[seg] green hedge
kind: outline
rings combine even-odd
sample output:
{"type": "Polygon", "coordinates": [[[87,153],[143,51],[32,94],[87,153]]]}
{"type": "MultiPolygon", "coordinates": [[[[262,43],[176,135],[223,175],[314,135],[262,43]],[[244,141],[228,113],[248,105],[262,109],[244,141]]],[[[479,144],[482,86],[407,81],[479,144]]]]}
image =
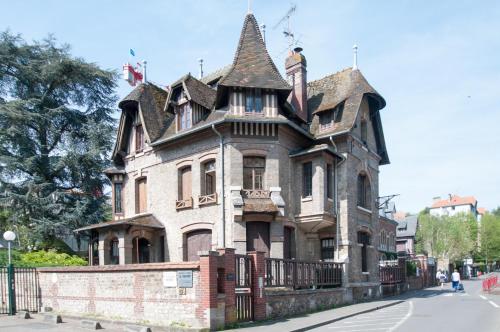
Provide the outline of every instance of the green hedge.
{"type": "MultiPolygon", "coordinates": [[[[66,253],[59,253],[54,250],[50,250],[46,251],[44,250],[22,253],[14,250],[12,253],[12,262],[15,266],[22,267],[44,267],[67,266],[80,266],[87,265],[87,260],[75,255],[70,255],[66,253]]],[[[0,251],[0,266],[5,266],[8,262],[7,251],[0,251]]]]}

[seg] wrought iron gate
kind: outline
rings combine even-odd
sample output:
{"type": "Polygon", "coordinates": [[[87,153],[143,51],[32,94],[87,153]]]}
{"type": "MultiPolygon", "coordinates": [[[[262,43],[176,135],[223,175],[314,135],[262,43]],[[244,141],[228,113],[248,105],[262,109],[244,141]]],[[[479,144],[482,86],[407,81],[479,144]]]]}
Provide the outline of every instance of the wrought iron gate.
{"type": "Polygon", "coordinates": [[[235,266],[236,288],[235,288],[237,320],[241,322],[244,321],[253,321],[253,305],[252,282],[252,273],[251,258],[246,255],[235,255],[235,266]]]}
{"type": "Polygon", "coordinates": [[[38,311],[40,304],[40,299],[38,277],[35,268],[0,267],[0,314],[14,314],[19,310],[34,312],[38,311]],[[9,287],[11,287],[11,298],[9,298],[9,287]]]}

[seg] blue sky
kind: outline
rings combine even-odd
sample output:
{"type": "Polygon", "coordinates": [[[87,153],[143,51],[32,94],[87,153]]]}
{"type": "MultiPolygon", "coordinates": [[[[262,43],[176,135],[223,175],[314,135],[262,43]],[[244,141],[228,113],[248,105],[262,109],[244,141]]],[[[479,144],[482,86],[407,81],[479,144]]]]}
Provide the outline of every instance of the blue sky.
{"type": "MultiPolygon", "coordinates": [[[[380,168],[380,195],[401,194],[395,200],[399,210],[416,212],[429,205],[434,196],[445,196],[450,193],[476,196],[480,205],[492,209],[500,204],[500,36],[500,2],[492,1],[297,1],[297,11],[292,17],[292,28],[308,61],[308,79],[314,80],[352,65],[352,45],[359,45],[359,68],[370,82],[386,99],[388,105],[381,112],[386,142],[391,163],[380,168]]],[[[232,62],[240,31],[247,8],[247,0],[163,1],[49,1],[22,1],[0,0],[1,8],[6,9],[0,21],[0,31],[9,28],[12,32],[21,33],[26,40],[40,40],[52,32],[59,41],[72,44],[72,53],[107,68],[120,70],[122,64],[130,59],[128,52],[131,47],[136,51],[136,60],[146,59],[148,63],[148,79],[165,86],[187,72],[198,73],[198,57],[205,60],[205,74],[232,62]]],[[[290,1],[252,0],[252,10],[260,24],[265,23],[268,49],[278,67],[282,70],[288,44],[282,35],[282,27],[273,28],[290,6],[290,1]]],[[[117,93],[123,97],[131,88],[122,80],[117,93]]]]}

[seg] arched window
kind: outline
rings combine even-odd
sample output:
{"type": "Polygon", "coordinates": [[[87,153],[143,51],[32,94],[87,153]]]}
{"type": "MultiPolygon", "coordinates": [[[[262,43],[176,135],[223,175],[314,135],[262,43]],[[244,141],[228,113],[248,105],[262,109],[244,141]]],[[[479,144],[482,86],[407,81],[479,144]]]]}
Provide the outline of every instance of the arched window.
{"type": "Polygon", "coordinates": [[[91,265],[95,266],[99,265],[99,242],[98,238],[96,238],[92,240],[91,245],[91,265]]]}
{"type": "Polygon", "coordinates": [[[120,264],[119,263],[119,242],[118,238],[114,237],[116,238],[111,239],[109,245],[109,264],[114,265],[120,264]]]}
{"type": "Polygon", "coordinates": [[[215,193],[216,191],[216,165],[215,160],[209,160],[202,165],[202,178],[203,176],[202,183],[202,194],[205,195],[211,195],[215,193]]]}
{"type": "Polygon", "coordinates": [[[371,188],[369,180],[366,174],[359,174],[357,180],[357,205],[364,208],[371,210],[372,209],[371,194],[371,188]]]}
{"type": "Polygon", "coordinates": [[[259,190],[264,189],[265,160],[265,157],[243,157],[243,189],[254,190],[259,190]]]}
{"type": "Polygon", "coordinates": [[[368,256],[367,248],[369,244],[370,246],[370,235],[365,232],[361,231],[357,233],[358,237],[358,244],[361,244],[361,271],[364,272],[368,272],[368,259],[367,254],[368,256]]]}
{"type": "Polygon", "coordinates": [[[179,183],[178,194],[178,199],[181,200],[190,200],[192,195],[192,180],[191,182],[192,177],[191,166],[187,166],[179,170],[178,183],[179,183]]]}

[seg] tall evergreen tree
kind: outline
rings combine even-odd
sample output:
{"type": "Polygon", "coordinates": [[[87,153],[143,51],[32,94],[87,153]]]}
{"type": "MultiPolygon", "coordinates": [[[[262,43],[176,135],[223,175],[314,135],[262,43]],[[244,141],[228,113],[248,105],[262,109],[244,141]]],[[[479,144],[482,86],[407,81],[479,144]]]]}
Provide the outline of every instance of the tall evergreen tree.
{"type": "Polygon", "coordinates": [[[41,42],[26,43],[22,38],[7,31],[0,34],[0,204],[10,211],[12,220],[29,228],[33,233],[33,239],[45,240],[62,234],[77,227],[102,220],[106,198],[102,193],[107,180],[102,172],[107,165],[111,148],[114,122],[111,116],[115,102],[116,72],[100,69],[97,65],[72,56],[68,45],[58,45],[52,36],[41,42]]]}

